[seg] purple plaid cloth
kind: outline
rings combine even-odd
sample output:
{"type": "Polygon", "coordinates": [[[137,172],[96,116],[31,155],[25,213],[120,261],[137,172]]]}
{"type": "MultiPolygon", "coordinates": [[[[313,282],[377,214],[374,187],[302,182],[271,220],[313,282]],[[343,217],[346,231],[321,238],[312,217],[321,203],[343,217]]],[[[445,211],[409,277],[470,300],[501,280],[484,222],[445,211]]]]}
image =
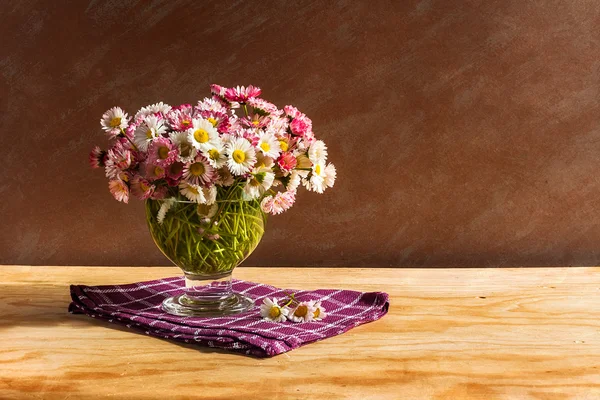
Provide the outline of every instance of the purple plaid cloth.
{"type": "Polygon", "coordinates": [[[290,289],[281,289],[268,285],[239,280],[232,280],[233,290],[255,299],[256,308],[248,312],[231,316],[203,318],[173,316],[162,311],[160,307],[164,298],[182,293],[185,285],[183,276],[123,285],[101,286],[70,285],[72,301],[68,312],[86,315],[113,323],[120,324],[156,337],[238,352],[260,357],[269,357],[289,351],[303,345],[343,333],[356,326],[379,319],[386,314],[389,306],[388,294],[380,292],[366,293],[346,290],[321,289],[313,291],[301,291],[290,289]],[[286,299],[291,290],[299,301],[320,300],[328,315],[321,321],[298,323],[289,322],[277,323],[261,319],[259,307],[264,298],[286,299]]]}

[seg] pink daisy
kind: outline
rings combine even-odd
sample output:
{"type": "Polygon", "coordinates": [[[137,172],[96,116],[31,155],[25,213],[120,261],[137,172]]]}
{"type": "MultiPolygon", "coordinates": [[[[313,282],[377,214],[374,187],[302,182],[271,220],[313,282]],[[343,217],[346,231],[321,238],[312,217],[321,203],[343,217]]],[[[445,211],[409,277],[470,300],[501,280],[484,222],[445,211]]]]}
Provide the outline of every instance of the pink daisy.
{"type": "Polygon", "coordinates": [[[257,114],[256,114],[252,117],[245,117],[240,119],[241,124],[246,127],[249,128],[264,128],[269,125],[270,118],[266,116],[261,116],[257,114]]]}
{"type": "Polygon", "coordinates": [[[151,142],[148,149],[149,159],[155,164],[164,167],[171,165],[177,158],[178,154],[178,149],[168,138],[162,137],[158,137],[151,142]]]}
{"type": "Polygon", "coordinates": [[[153,181],[164,178],[166,174],[166,170],[162,167],[151,163],[147,163],[145,167],[145,172],[146,172],[145,176],[149,181],[153,181]]]}
{"type": "Polygon", "coordinates": [[[129,168],[132,164],[132,152],[129,150],[124,148],[120,143],[116,143],[112,148],[108,150],[104,164],[105,164],[105,168],[106,176],[112,179],[116,178],[125,170],[129,168]]]}
{"type": "Polygon", "coordinates": [[[184,180],[190,183],[195,185],[206,184],[212,183],[215,177],[215,170],[203,156],[198,155],[193,162],[188,163],[184,166],[182,175],[184,180]]]}
{"type": "Polygon", "coordinates": [[[166,114],[167,120],[172,129],[173,130],[184,131],[192,127],[192,120],[193,108],[189,105],[183,105],[174,108],[166,114]]]}
{"type": "Polygon", "coordinates": [[[99,146],[95,146],[92,150],[89,155],[89,163],[91,167],[95,169],[96,168],[104,167],[105,159],[107,155],[106,151],[101,150],[99,146]]]}
{"type": "Polygon", "coordinates": [[[280,156],[277,161],[277,163],[282,171],[289,172],[293,170],[296,167],[297,163],[296,157],[291,153],[289,152],[283,152],[280,156]]]}
{"type": "Polygon", "coordinates": [[[311,128],[311,126],[307,121],[306,119],[302,118],[296,118],[291,121],[289,126],[291,131],[294,135],[300,136],[304,136],[311,128]]]}
{"type": "Polygon", "coordinates": [[[211,90],[211,94],[218,96],[224,96],[227,90],[226,88],[219,85],[213,84],[210,85],[211,90]]]}
{"type": "Polygon", "coordinates": [[[150,198],[154,200],[158,200],[163,199],[165,198],[168,192],[168,188],[165,186],[160,186],[156,188],[150,198]]]}
{"type": "Polygon", "coordinates": [[[138,175],[136,175],[131,181],[131,193],[135,196],[141,200],[148,199],[154,192],[155,186],[145,179],[138,175]]]}
{"type": "Polygon", "coordinates": [[[274,197],[269,195],[270,196],[265,197],[261,203],[262,210],[267,213],[269,213],[274,215],[279,214],[285,211],[291,207],[295,201],[295,191],[287,191],[285,192],[278,192],[274,197]]]}
{"type": "Polygon", "coordinates": [[[260,88],[249,85],[248,87],[240,86],[233,88],[228,88],[225,92],[224,97],[228,100],[232,102],[246,103],[249,99],[260,96],[261,92],[260,88]]]}
{"type": "Polygon", "coordinates": [[[129,189],[126,183],[119,179],[109,180],[109,189],[111,193],[116,200],[121,202],[128,203],[129,197],[129,189]]]}
{"type": "Polygon", "coordinates": [[[275,105],[263,99],[259,98],[250,98],[247,102],[248,105],[254,108],[254,110],[256,113],[264,115],[264,114],[281,115],[282,111],[278,109],[275,105]]]}
{"type": "Polygon", "coordinates": [[[169,166],[166,173],[167,174],[166,179],[169,186],[178,186],[180,180],[183,173],[184,164],[180,162],[175,162],[169,166]]]}

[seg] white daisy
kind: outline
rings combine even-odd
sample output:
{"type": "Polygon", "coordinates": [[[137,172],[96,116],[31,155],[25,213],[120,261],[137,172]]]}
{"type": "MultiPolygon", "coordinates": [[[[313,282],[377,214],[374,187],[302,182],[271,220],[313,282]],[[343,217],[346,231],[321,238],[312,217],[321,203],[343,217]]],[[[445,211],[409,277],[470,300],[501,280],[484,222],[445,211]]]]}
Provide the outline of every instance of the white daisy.
{"type": "Polygon", "coordinates": [[[157,214],[157,220],[159,224],[163,223],[166,216],[166,214],[175,203],[175,199],[173,198],[168,198],[162,202],[161,206],[157,214]]]}
{"type": "Polygon", "coordinates": [[[288,319],[294,322],[309,322],[315,319],[314,318],[315,308],[313,302],[300,302],[288,315],[288,319]]]}
{"type": "Polygon", "coordinates": [[[267,190],[272,186],[275,176],[272,170],[263,167],[254,170],[251,175],[248,179],[243,189],[244,195],[246,199],[255,199],[260,197],[267,190]]]}
{"type": "Polygon", "coordinates": [[[293,170],[290,175],[289,178],[288,182],[286,186],[286,190],[296,191],[301,182],[302,177],[300,173],[303,172],[307,172],[305,171],[301,171],[293,170]]]}
{"type": "Polygon", "coordinates": [[[335,180],[337,176],[336,167],[331,163],[326,166],[325,171],[325,184],[328,188],[334,186],[335,180]]]}
{"type": "Polygon", "coordinates": [[[180,182],[179,187],[180,193],[190,200],[199,203],[205,203],[206,201],[202,188],[198,185],[192,184],[185,182],[180,182]]]}
{"type": "Polygon", "coordinates": [[[259,139],[257,147],[263,155],[276,159],[279,155],[281,151],[280,143],[273,134],[267,133],[262,133],[259,135],[259,139]]]}
{"type": "Polygon", "coordinates": [[[226,147],[228,155],[227,165],[234,175],[242,175],[250,171],[250,170],[256,161],[256,154],[254,149],[250,143],[246,139],[240,138],[232,138],[226,147]]]}
{"type": "Polygon", "coordinates": [[[313,164],[319,163],[324,164],[326,161],[328,155],[326,146],[324,142],[320,140],[317,140],[309,147],[308,152],[308,157],[313,164]]]}
{"type": "Polygon", "coordinates": [[[189,135],[187,132],[179,131],[169,133],[170,140],[177,146],[179,150],[178,161],[185,163],[190,162],[195,158],[197,154],[197,150],[193,146],[189,139],[189,135]]]}
{"type": "Polygon", "coordinates": [[[152,114],[157,113],[161,113],[164,115],[170,111],[172,107],[169,105],[162,102],[161,102],[143,107],[136,113],[135,117],[136,121],[139,117],[145,117],[152,114]]]}
{"type": "Polygon", "coordinates": [[[322,320],[327,316],[326,311],[326,310],[322,305],[320,301],[317,302],[311,301],[312,304],[314,309],[313,316],[313,320],[318,321],[322,320]]]}
{"type": "Polygon", "coordinates": [[[196,119],[196,118],[192,120],[192,127],[188,130],[189,140],[196,149],[201,150],[207,150],[216,145],[218,138],[218,133],[211,122],[207,120],[200,118],[196,119]]]}
{"type": "Polygon", "coordinates": [[[285,322],[290,310],[286,307],[283,307],[278,304],[278,300],[274,298],[272,299],[265,298],[262,303],[260,307],[260,313],[264,320],[269,320],[275,322],[285,322]]]}
{"type": "Polygon", "coordinates": [[[221,168],[226,163],[227,159],[225,153],[225,149],[223,145],[217,141],[211,148],[203,150],[203,154],[206,158],[211,166],[215,168],[221,168]]]}
{"type": "Polygon", "coordinates": [[[147,151],[149,143],[153,141],[157,137],[166,132],[167,129],[162,118],[160,118],[154,115],[150,115],[145,118],[143,123],[138,126],[134,134],[134,142],[137,148],[141,151],[147,151]]]}
{"type": "Polygon", "coordinates": [[[325,182],[325,176],[326,178],[325,169],[326,171],[325,164],[319,163],[314,164],[309,178],[303,179],[303,183],[306,188],[311,191],[319,193],[323,193],[323,192],[327,186],[325,182]]]}
{"type": "Polygon", "coordinates": [[[215,185],[210,186],[212,187],[206,188],[202,188],[204,196],[206,200],[206,204],[209,205],[213,205],[216,201],[217,193],[217,189],[215,185]]]}
{"type": "Polygon", "coordinates": [[[113,107],[104,113],[100,121],[102,128],[109,136],[114,137],[121,133],[121,129],[127,128],[129,119],[128,118],[128,114],[123,111],[120,107],[113,107]]]}

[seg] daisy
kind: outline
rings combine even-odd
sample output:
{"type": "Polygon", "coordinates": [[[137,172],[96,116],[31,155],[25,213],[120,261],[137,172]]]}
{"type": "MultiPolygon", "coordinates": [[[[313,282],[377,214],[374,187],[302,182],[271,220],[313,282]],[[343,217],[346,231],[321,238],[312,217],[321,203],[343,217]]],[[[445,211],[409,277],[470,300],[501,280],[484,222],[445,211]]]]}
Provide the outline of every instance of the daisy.
{"type": "Polygon", "coordinates": [[[201,118],[197,119],[192,119],[192,127],[188,131],[188,136],[189,140],[196,149],[201,150],[208,150],[216,144],[218,140],[218,132],[214,127],[212,123],[204,119],[201,118]]]}
{"type": "Polygon", "coordinates": [[[261,152],[266,156],[270,157],[274,159],[277,159],[281,151],[280,143],[279,142],[274,135],[267,133],[261,133],[259,136],[259,140],[256,147],[258,147],[261,152]]]}
{"type": "Polygon", "coordinates": [[[109,180],[109,189],[114,198],[119,201],[126,203],[128,203],[129,197],[129,189],[126,183],[119,179],[109,180]]]}
{"type": "Polygon", "coordinates": [[[160,113],[166,115],[172,108],[171,106],[162,102],[161,102],[143,107],[136,113],[134,119],[137,119],[141,117],[145,117],[152,114],[160,113]]]}
{"type": "Polygon", "coordinates": [[[169,166],[166,171],[167,177],[172,180],[179,180],[181,177],[183,173],[184,164],[180,162],[175,162],[169,166]]]}
{"type": "Polygon", "coordinates": [[[136,175],[131,181],[131,193],[142,201],[151,197],[155,189],[155,186],[145,179],[138,175],[136,175]]]}
{"type": "Polygon", "coordinates": [[[169,198],[164,201],[163,201],[159,210],[157,214],[157,220],[159,224],[163,223],[167,213],[175,203],[175,199],[173,198],[169,198]]]}
{"type": "Polygon", "coordinates": [[[309,322],[314,320],[314,316],[315,310],[314,304],[311,302],[301,302],[287,315],[288,319],[294,322],[309,322]]]}
{"type": "Polygon", "coordinates": [[[291,207],[295,201],[295,191],[289,190],[285,192],[278,192],[274,197],[270,195],[264,198],[261,203],[261,208],[265,213],[269,213],[275,215],[279,214],[285,211],[291,207]]]}
{"type": "Polygon", "coordinates": [[[262,305],[260,307],[260,314],[263,319],[268,320],[275,322],[285,322],[290,310],[286,307],[283,307],[278,304],[278,300],[275,298],[271,299],[265,298],[262,305]]]}
{"type": "Polygon", "coordinates": [[[145,167],[145,178],[151,181],[157,180],[165,177],[166,173],[166,169],[162,167],[151,163],[147,163],[145,167]]]}
{"type": "Polygon", "coordinates": [[[269,125],[266,130],[270,133],[280,137],[286,134],[289,125],[289,121],[287,117],[282,117],[278,116],[270,115],[269,125]]]}
{"type": "Polygon", "coordinates": [[[325,179],[324,177],[325,184],[328,188],[333,187],[337,176],[336,167],[331,163],[326,166],[325,171],[325,179]]]}
{"type": "Polygon", "coordinates": [[[226,163],[227,159],[225,152],[224,146],[217,142],[211,148],[205,149],[202,153],[206,158],[211,166],[215,168],[221,168],[226,163]]]}
{"type": "Polygon", "coordinates": [[[228,101],[234,102],[245,103],[251,98],[260,96],[261,92],[260,88],[249,85],[248,87],[240,86],[235,87],[226,89],[224,96],[228,101]]]}
{"type": "Polygon", "coordinates": [[[183,169],[183,179],[190,183],[195,185],[206,184],[210,183],[214,180],[215,170],[202,155],[198,155],[193,161],[185,165],[183,169]]]}
{"type": "Polygon", "coordinates": [[[254,149],[247,140],[240,138],[232,138],[226,147],[228,155],[227,165],[234,175],[242,175],[250,171],[250,170],[256,161],[256,154],[254,149]]]}
{"type": "Polygon", "coordinates": [[[187,182],[180,182],[179,187],[180,193],[191,201],[199,203],[206,203],[206,198],[204,197],[204,193],[202,189],[199,185],[192,184],[187,182]]]}
{"type": "Polygon", "coordinates": [[[314,309],[313,315],[313,319],[314,321],[318,321],[322,320],[327,316],[325,308],[322,306],[321,301],[316,302],[312,301],[311,302],[314,309]]]}
{"type": "Polygon", "coordinates": [[[126,129],[128,124],[128,114],[123,111],[120,107],[113,107],[104,113],[100,122],[102,127],[110,137],[115,137],[120,134],[122,129],[126,129]]]}
{"type": "Polygon", "coordinates": [[[290,172],[295,168],[297,164],[297,160],[292,153],[288,152],[283,152],[277,161],[277,163],[281,170],[285,172],[290,172]]]}
{"type": "Polygon", "coordinates": [[[275,176],[275,175],[270,169],[264,168],[259,168],[254,171],[248,179],[245,186],[242,188],[246,198],[250,199],[254,199],[258,198],[267,190],[272,186],[275,176]]]}
{"type": "Polygon", "coordinates": [[[139,125],[134,134],[134,143],[139,150],[144,152],[148,150],[148,144],[168,130],[164,123],[163,119],[154,115],[150,115],[145,117],[143,122],[139,125]]]}
{"type": "Polygon", "coordinates": [[[221,186],[231,186],[234,182],[234,178],[229,169],[227,168],[220,168],[218,171],[218,176],[215,182],[217,184],[221,186]]]}
{"type": "Polygon", "coordinates": [[[99,146],[95,146],[92,150],[89,155],[89,163],[91,167],[95,169],[97,168],[104,167],[104,161],[105,157],[107,154],[107,152],[102,150],[99,146]]]}
{"type": "Polygon", "coordinates": [[[224,113],[228,110],[222,105],[222,103],[214,99],[208,98],[204,98],[204,100],[198,102],[198,105],[196,106],[197,110],[202,111],[210,111],[215,112],[224,113]]]}
{"type": "Polygon", "coordinates": [[[169,124],[172,129],[178,131],[183,131],[187,130],[192,127],[192,113],[193,111],[191,105],[185,104],[174,108],[168,112],[166,116],[169,124]]]}
{"type": "Polygon", "coordinates": [[[177,131],[169,133],[169,136],[172,142],[179,149],[177,159],[182,162],[186,163],[191,161],[195,158],[197,154],[197,150],[193,146],[189,138],[188,132],[177,131]]]}
{"type": "Polygon", "coordinates": [[[263,99],[259,98],[251,98],[246,102],[249,106],[253,107],[255,113],[263,115],[273,114],[274,115],[280,115],[282,112],[273,104],[263,99]]]}
{"type": "Polygon", "coordinates": [[[286,190],[291,191],[296,191],[301,182],[302,178],[302,176],[300,172],[304,172],[305,171],[301,171],[293,170],[289,176],[289,178],[288,182],[286,186],[286,190]]]}
{"type": "Polygon", "coordinates": [[[262,116],[258,114],[253,115],[255,116],[250,117],[250,116],[243,118],[240,119],[240,123],[246,127],[248,128],[261,129],[267,127],[269,123],[270,118],[266,116],[262,116]]]}
{"type": "Polygon", "coordinates": [[[198,204],[197,207],[197,214],[202,218],[207,218],[209,223],[210,222],[210,218],[214,217],[216,214],[219,208],[217,204],[207,205],[209,204],[198,204]]]}
{"type": "Polygon", "coordinates": [[[257,167],[261,167],[272,168],[272,167],[274,163],[273,159],[264,155],[260,151],[256,154],[256,158],[257,160],[255,166],[257,167]]]}
{"type": "Polygon", "coordinates": [[[212,186],[208,188],[204,187],[202,189],[205,199],[205,203],[208,205],[213,205],[216,201],[217,193],[217,189],[215,185],[212,185],[212,186]]]}
{"type": "Polygon", "coordinates": [[[320,140],[317,140],[309,147],[308,152],[308,157],[313,164],[321,163],[321,164],[325,163],[328,154],[326,146],[324,142],[320,140]]]}
{"type": "Polygon", "coordinates": [[[317,163],[313,165],[311,173],[310,178],[304,179],[303,182],[304,185],[308,190],[322,194],[327,186],[325,183],[325,165],[321,163],[317,163]]]}
{"type": "Polygon", "coordinates": [[[106,157],[105,166],[105,170],[106,176],[110,179],[116,179],[122,172],[130,167],[132,163],[132,152],[129,150],[122,147],[121,145],[117,144],[112,148],[108,150],[106,157]]]}
{"type": "Polygon", "coordinates": [[[311,124],[308,123],[309,120],[306,118],[295,118],[290,122],[289,126],[291,131],[294,135],[301,136],[305,136],[307,132],[311,130],[311,124]]]}
{"type": "Polygon", "coordinates": [[[163,167],[167,167],[176,161],[177,157],[178,150],[169,139],[162,136],[157,138],[151,142],[148,148],[149,159],[155,164],[163,167]]]}
{"type": "Polygon", "coordinates": [[[210,85],[211,90],[211,94],[218,96],[224,96],[227,90],[226,88],[219,85],[213,84],[210,85]]]}

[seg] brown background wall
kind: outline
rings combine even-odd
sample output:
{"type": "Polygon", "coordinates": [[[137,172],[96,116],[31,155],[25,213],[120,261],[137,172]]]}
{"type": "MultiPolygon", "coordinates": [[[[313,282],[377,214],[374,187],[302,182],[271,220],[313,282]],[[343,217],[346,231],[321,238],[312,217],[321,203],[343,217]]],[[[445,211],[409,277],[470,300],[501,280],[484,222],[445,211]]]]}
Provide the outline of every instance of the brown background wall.
{"type": "Polygon", "coordinates": [[[106,145],[98,121],[103,111],[116,104],[133,113],[140,107],[160,100],[173,104],[196,101],[208,94],[208,84],[254,84],[263,88],[264,97],[280,105],[295,104],[313,119],[316,133],[330,146],[330,158],[339,168],[337,186],[322,196],[303,192],[291,212],[272,218],[262,244],[245,265],[473,266],[598,264],[600,256],[600,181],[598,174],[600,147],[600,4],[597,0],[547,1],[435,1],[191,2],[63,1],[4,1],[0,10],[0,129],[2,141],[0,164],[0,263],[122,265],[167,264],[147,234],[141,202],[124,205],[112,200],[102,173],[88,169],[87,154],[94,144],[106,145]]]}

